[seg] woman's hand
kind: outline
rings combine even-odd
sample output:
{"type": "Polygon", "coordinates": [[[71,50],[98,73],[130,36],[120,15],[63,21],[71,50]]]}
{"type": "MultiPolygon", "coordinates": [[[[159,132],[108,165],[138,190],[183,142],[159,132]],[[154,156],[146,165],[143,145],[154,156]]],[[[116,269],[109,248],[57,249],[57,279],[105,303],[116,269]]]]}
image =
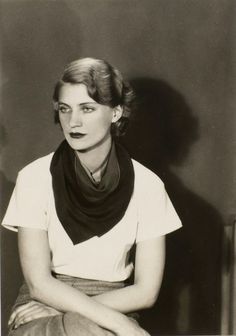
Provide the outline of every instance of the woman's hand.
{"type": "Polygon", "coordinates": [[[120,329],[115,331],[117,336],[128,336],[126,335],[133,336],[150,336],[150,334],[139,326],[139,325],[135,320],[131,319],[127,319],[122,325],[120,329]]]}
{"type": "Polygon", "coordinates": [[[8,325],[14,324],[14,329],[15,329],[21,325],[31,321],[35,319],[42,318],[40,317],[52,316],[57,315],[62,313],[53,308],[45,305],[42,303],[33,300],[28,303],[23,305],[16,308],[11,315],[9,320],[8,325]]]}

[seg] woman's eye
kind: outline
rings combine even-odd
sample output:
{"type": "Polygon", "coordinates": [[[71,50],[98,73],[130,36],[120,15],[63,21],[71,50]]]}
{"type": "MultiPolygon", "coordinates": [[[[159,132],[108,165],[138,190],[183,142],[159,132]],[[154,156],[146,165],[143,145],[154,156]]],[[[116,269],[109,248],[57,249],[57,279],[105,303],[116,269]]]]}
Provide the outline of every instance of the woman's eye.
{"type": "Polygon", "coordinates": [[[58,110],[59,110],[60,113],[69,113],[70,112],[70,108],[63,106],[59,106],[58,110]]]}
{"type": "Polygon", "coordinates": [[[83,107],[83,112],[88,113],[90,113],[94,111],[95,109],[92,107],[83,107]]]}

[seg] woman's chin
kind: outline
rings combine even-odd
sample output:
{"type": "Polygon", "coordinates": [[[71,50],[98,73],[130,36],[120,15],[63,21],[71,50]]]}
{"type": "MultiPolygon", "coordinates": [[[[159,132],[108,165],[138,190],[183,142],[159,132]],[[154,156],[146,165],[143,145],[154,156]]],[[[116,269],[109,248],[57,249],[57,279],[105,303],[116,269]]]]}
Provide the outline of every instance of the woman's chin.
{"type": "Polygon", "coordinates": [[[89,147],[85,146],[81,146],[80,144],[80,146],[78,145],[72,144],[68,142],[70,147],[74,150],[77,151],[81,152],[85,152],[89,150],[89,147]]]}
{"type": "Polygon", "coordinates": [[[66,137],[66,140],[69,145],[73,150],[80,151],[85,151],[89,146],[86,144],[82,143],[82,141],[77,139],[74,139],[66,137]]]}
{"type": "MultiPolygon", "coordinates": [[[[88,152],[92,150],[98,149],[103,147],[108,140],[110,140],[110,138],[106,137],[101,138],[103,139],[99,139],[96,141],[90,142],[90,144],[87,140],[86,142],[81,139],[74,139],[66,137],[66,140],[71,148],[76,151],[81,152],[88,152]]],[[[110,143],[110,142],[111,141],[107,142],[110,143]]]]}
{"type": "Polygon", "coordinates": [[[76,143],[69,141],[71,142],[67,141],[70,147],[75,151],[83,153],[88,152],[91,150],[96,148],[98,146],[94,145],[92,145],[88,146],[90,145],[74,144],[76,143]]]}

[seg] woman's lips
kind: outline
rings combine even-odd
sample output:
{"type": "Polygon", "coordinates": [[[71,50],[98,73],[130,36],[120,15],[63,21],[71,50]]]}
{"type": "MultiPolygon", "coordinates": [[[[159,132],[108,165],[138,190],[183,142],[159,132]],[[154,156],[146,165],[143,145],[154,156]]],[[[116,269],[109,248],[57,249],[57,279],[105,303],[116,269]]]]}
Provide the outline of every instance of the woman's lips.
{"type": "Polygon", "coordinates": [[[78,139],[79,139],[85,136],[87,134],[83,134],[78,132],[72,132],[70,133],[69,133],[71,138],[78,139]]]}

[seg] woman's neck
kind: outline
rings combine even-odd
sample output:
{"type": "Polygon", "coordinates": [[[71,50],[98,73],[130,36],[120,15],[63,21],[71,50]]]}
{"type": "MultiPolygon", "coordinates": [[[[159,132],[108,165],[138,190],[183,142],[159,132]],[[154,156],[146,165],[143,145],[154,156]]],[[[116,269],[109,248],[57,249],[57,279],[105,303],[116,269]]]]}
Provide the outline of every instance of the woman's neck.
{"type": "Polygon", "coordinates": [[[81,162],[90,172],[94,172],[99,169],[100,165],[101,167],[108,156],[108,155],[110,151],[112,143],[112,139],[110,135],[103,143],[99,144],[99,146],[94,147],[86,151],[76,151],[76,153],[81,162]]]}

